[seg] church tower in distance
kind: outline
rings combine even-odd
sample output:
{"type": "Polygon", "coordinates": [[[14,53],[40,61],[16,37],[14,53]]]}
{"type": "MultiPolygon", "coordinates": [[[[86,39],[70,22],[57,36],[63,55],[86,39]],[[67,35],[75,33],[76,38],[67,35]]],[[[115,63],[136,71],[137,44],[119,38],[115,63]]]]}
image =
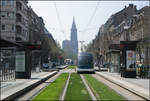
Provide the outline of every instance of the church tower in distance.
{"type": "Polygon", "coordinates": [[[77,30],[75,22],[75,18],[73,16],[73,21],[71,31],[71,45],[72,51],[74,55],[78,55],[78,43],[77,34],[77,30]]]}

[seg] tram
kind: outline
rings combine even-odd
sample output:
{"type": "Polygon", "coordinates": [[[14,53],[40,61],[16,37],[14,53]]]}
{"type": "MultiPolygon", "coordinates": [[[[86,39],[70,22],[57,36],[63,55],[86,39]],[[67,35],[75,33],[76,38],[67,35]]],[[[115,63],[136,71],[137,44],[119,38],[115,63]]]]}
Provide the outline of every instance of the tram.
{"type": "Polygon", "coordinates": [[[77,69],[77,73],[95,73],[93,61],[93,57],[91,53],[85,52],[81,52],[78,57],[77,67],[76,71],[77,69]]]}

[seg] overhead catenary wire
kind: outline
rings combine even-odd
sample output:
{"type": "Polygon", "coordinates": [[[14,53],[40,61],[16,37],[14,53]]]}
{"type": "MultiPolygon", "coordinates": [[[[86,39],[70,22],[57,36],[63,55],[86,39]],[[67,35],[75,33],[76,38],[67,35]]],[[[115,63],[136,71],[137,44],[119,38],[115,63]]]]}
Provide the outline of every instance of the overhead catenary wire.
{"type": "Polygon", "coordinates": [[[61,21],[58,9],[55,1],[53,2],[54,4],[54,6],[56,10],[56,13],[59,24],[60,28],[62,31],[61,31],[63,34],[65,38],[64,28],[61,21]]]}
{"type": "MultiPolygon", "coordinates": [[[[98,0],[98,1],[94,10],[86,26],[84,30],[80,30],[79,32],[85,33],[86,31],[94,29],[92,30],[96,29],[99,29],[99,27],[97,28],[88,28],[90,25],[95,15],[99,5],[100,1],[101,0],[98,0]]],[[[86,34],[87,34],[87,33],[86,32],[86,34]]]]}
{"type": "Polygon", "coordinates": [[[88,25],[89,27],[95,15],[100,2],[100,0],[97,2],[97,4],[91,17],[85,28],[85,31],[88,27],[88,25]]]}

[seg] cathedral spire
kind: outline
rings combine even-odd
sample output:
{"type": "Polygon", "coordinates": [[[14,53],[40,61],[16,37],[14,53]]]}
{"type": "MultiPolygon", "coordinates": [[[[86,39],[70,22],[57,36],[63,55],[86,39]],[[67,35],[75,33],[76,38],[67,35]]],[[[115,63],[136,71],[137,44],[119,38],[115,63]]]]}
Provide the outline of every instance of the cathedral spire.
{"type": "Polygon", "coordinates": [[[71,31],[71,46],[73,54],[77,55],[78,53],[78,41],[77,34],[77,30],[75,22],[75,19],[73,15],[73,21],[71,31]]]}
{"type": "Polygon", "coordinates": [[[76,29],[75,19],[74,15],[73,18],[72,29],[76,29]]]}

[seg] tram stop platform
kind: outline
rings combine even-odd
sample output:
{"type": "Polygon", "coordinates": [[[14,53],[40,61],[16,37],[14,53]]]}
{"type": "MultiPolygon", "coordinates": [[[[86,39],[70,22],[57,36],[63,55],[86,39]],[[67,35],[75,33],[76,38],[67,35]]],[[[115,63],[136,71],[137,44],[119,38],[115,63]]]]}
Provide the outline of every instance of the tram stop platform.
{"type": "Polygon", "coordinates": [[[1,82],[0,89],[1,89],[0,94],[1,92],[0,99],[1,100],[9,100],[18,96],[28,91],[34,87],[35,87],[44,81],[53,76],[58,73],[56,72],[58,71],[54,71],[52,72],[40,72],[36,73],[36,72],[31,74],[31,79],[17,79],[5,82],[1,82]]]}
{"type": "Polygon", "coordinates": [[[149,95],[150,91],[149,93],[150,88],[149,87],[150,83],[150,79],[133,78],[124,78],[119,76],[121,75],[117,73],[103,72],[96,72],[96,74],[97,74],[114,83],[124,88],[125,88],[130,91],[147,99],[150,100],[150,93],[149,95]]]}

